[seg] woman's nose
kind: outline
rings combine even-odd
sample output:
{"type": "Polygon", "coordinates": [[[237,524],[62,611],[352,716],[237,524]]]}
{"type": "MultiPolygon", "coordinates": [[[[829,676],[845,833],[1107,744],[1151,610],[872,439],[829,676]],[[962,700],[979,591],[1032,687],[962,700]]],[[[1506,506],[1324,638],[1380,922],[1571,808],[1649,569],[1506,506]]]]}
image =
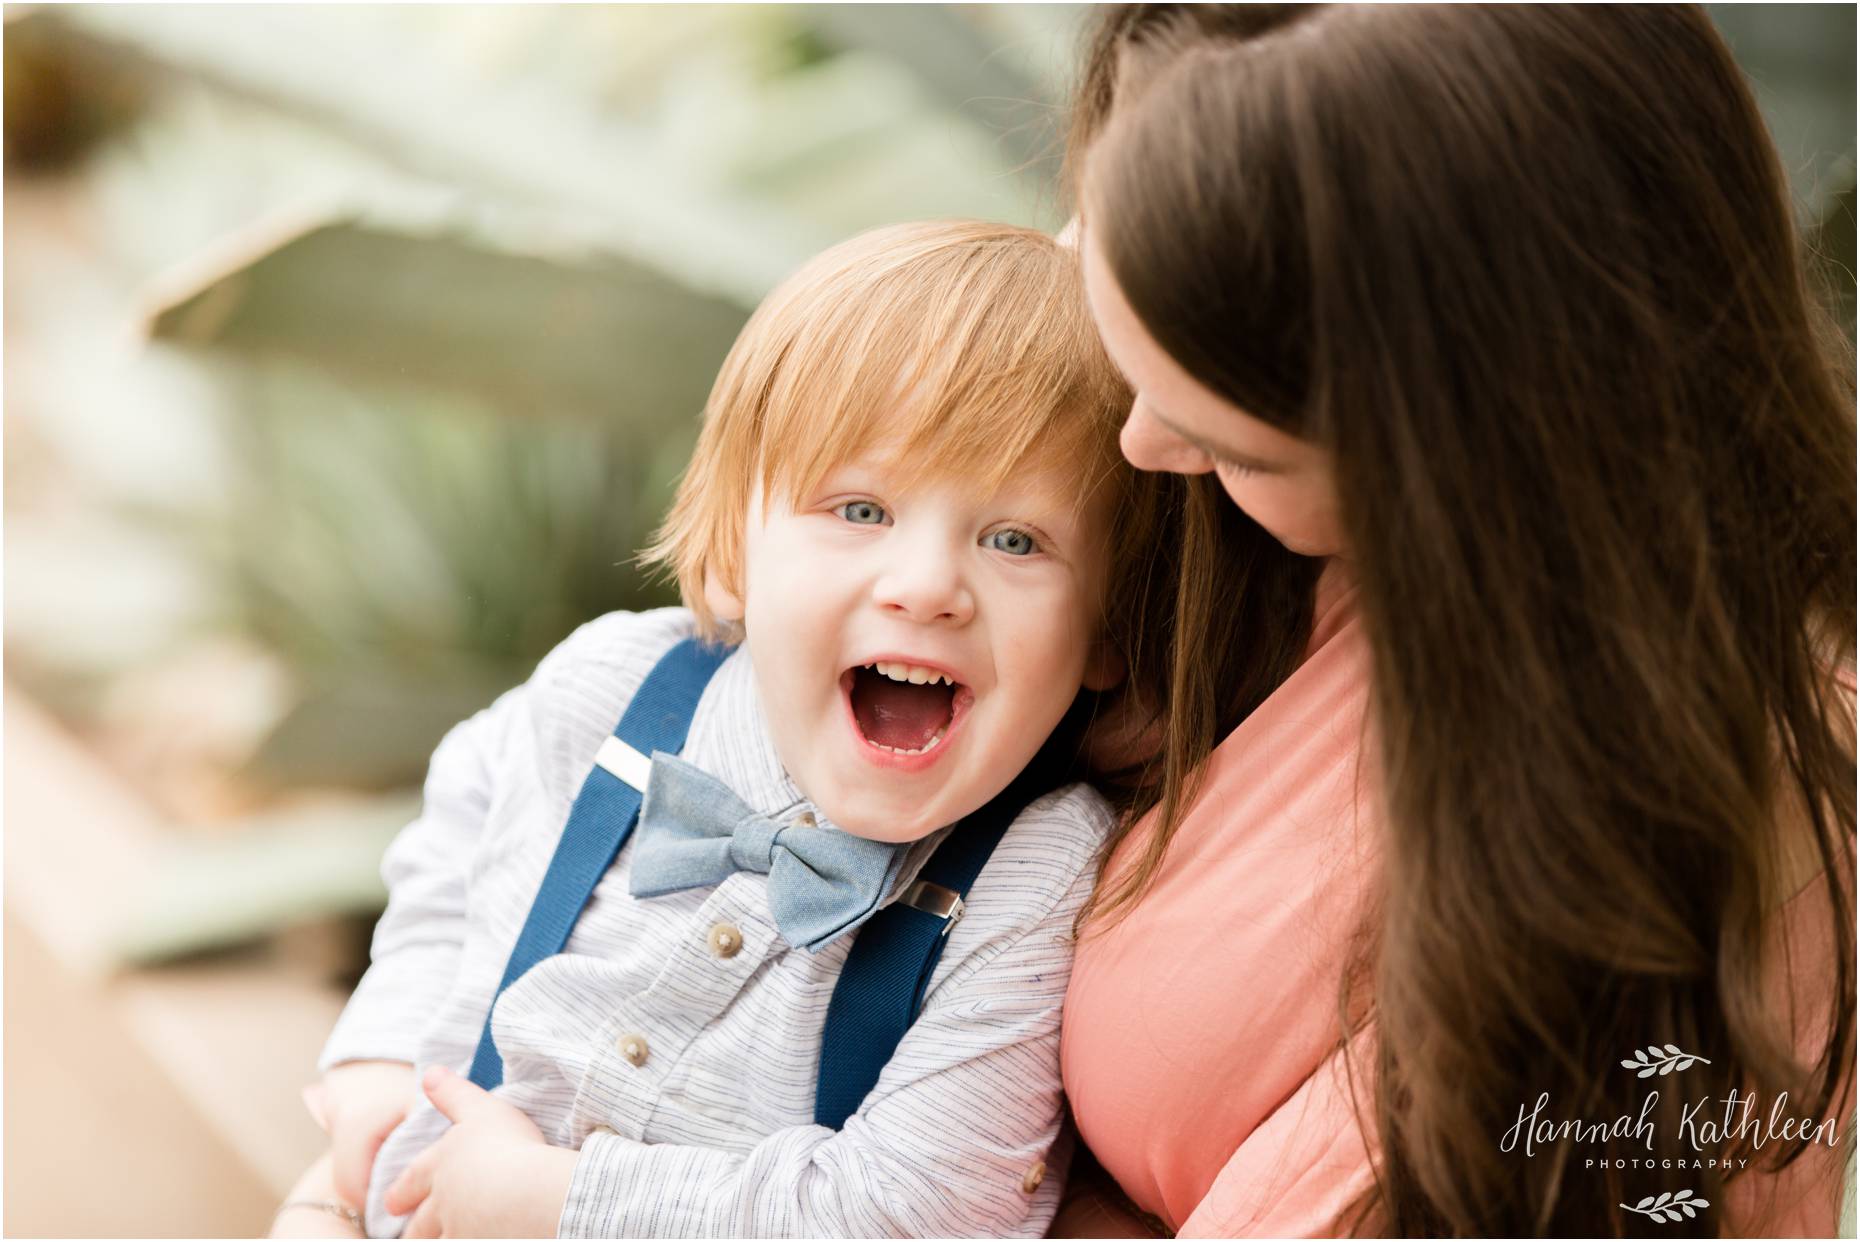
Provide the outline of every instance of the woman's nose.
{"type": "Polygon", "coordinates": [[[874,586],[874,600],[883,611],[923,624],[965,624],[973,617],[974,608],[973,597],[952,557],[946,552],[917,547],[907,550],[879,577],[874,586]]]}
{"type": "Polygon", "coordinates": [[[1134,402],[1120,435],[1120,448],[1127,460],[1139,470],[1188,474],[1205,473],[1213,469],[1213,461],[1203,452],[1179,436],[1156,417],[1140,396],[1134,402]]]}

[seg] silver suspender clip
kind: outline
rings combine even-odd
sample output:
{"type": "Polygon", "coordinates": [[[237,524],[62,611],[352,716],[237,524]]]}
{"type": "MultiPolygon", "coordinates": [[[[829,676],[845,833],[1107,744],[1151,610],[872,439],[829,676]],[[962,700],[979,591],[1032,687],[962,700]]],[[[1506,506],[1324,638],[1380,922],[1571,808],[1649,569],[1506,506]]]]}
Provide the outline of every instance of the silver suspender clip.
{"type": "Polygon", "coordinates": [[[961,896],[951,889],[923,880],[917,880],[898,898],[902,903],[944,919],[944,925],[940,934],[947,935],[954,924],[963,916],[965,905],[961,896]]]}

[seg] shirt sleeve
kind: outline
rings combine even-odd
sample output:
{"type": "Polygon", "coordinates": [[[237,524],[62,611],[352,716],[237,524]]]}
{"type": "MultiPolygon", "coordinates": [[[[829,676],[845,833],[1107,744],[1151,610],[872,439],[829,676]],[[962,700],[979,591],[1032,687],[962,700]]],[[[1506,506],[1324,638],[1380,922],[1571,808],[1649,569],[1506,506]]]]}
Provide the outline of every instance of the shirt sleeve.
{"type": "Polygon", "coordinates": [[[466,894],[470,868],[489,811],[501,760],[529,728],[526,687],[518,687],[452,730],[442,740],[429,764],[421,815],[399,833],[384,857],[382,873],[389,890],[389,903],[374,932],[370,966],[343,1011],[318,1060],[319,1071],[349,1060],[376,1059],[417,1062],[420,1035],[454,983],[466,933],[466,894]]]}
{"type": "Polygon", "coordinates": [[[1059,1020],[1071,966],[1073,921],[1091,890],[1095,870],[1086,849],[1075,873],[1029,912],[968,954],[934,991],[861,1107],[839,1132],[815,1124],[779,1130],[743,1152],[674,1144],[644,1144],[599,1131],[587,1139],[559,1223],[561,1237],[772,1237],[1041,1236],[1055,1211],[1064,1179],[1064,1150],[1056,1150],[1062,1114],[1058,1053],[1059,1020]]]}
{"type": "MultiPolygon", "coordinates": [[[[1229,1159],[1203,1199],[1178,1230],[1179,1237],[1333,1237],[1345,1232],[1344,1214],[1373,1181],[1370,1154],[1351,1103],[1347,1057],[1354,1055],[1358,1067],[1372,1047],[1373,1027],[1358,1032],[1348,1047],[1335,1052],[1255,1130],[1229,1159]]],[[[1358,1094],[1365,1102],[1373,1097],[1372,1085],[1358,1069],[1358,1094]]]]}

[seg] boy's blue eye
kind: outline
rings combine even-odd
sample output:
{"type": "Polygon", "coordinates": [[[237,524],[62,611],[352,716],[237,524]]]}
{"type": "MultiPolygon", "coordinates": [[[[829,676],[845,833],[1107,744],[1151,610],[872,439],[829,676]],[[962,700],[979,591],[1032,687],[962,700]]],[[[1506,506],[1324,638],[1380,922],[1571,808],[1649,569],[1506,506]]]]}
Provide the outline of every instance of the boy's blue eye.
{"type": "Polygon", "coordinates": [[[1009,528],[994,532],[987,537],[986,542],[988,547],[1016,556],[1030,555],[1037,549],[1033,536],[1024,531],[1009,528]]]}
{"type": "Polygon", "coordinates": [[[881,505],[869,501],[852,501],[838,506],[835,512],[846,521],[855,524],[883,524],[887,515],[881,505]]]}

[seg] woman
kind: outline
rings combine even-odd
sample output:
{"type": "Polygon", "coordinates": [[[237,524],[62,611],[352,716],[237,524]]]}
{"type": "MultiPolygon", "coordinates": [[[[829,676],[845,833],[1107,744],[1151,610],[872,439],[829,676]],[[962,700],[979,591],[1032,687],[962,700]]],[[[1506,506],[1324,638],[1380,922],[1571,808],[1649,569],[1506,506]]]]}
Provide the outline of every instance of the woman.
{"type": "Polygon", "coordinates": [[[1781,169],[1739,70],[1699,9],[1159,6],[1107,13],[1087,65],[1073,148],[1087,276],[1101,335],[1138,394],[1122,442],[1140,468],[1212,474],[1237,507],[1225,560],[1185,545],[1170,616],[1180,635],[1157,807],[1116,846],[1086,925],[1066,1017],[1066,1081],[1082,1136],[1140,1210],[1191,1234],[1832,1233],[1844,1154],[1829,1128],[1737,1128],[1748,1115],[1851,1121],[1853,974],[1855,473],[1851,380],[1803,282],[1781,169]],[[1715,1134],[1727,1096],[1757,1105],[1715,1134]],[[1628,1118],[1607,1135],[1554,1126],[1628,1118]]]}

